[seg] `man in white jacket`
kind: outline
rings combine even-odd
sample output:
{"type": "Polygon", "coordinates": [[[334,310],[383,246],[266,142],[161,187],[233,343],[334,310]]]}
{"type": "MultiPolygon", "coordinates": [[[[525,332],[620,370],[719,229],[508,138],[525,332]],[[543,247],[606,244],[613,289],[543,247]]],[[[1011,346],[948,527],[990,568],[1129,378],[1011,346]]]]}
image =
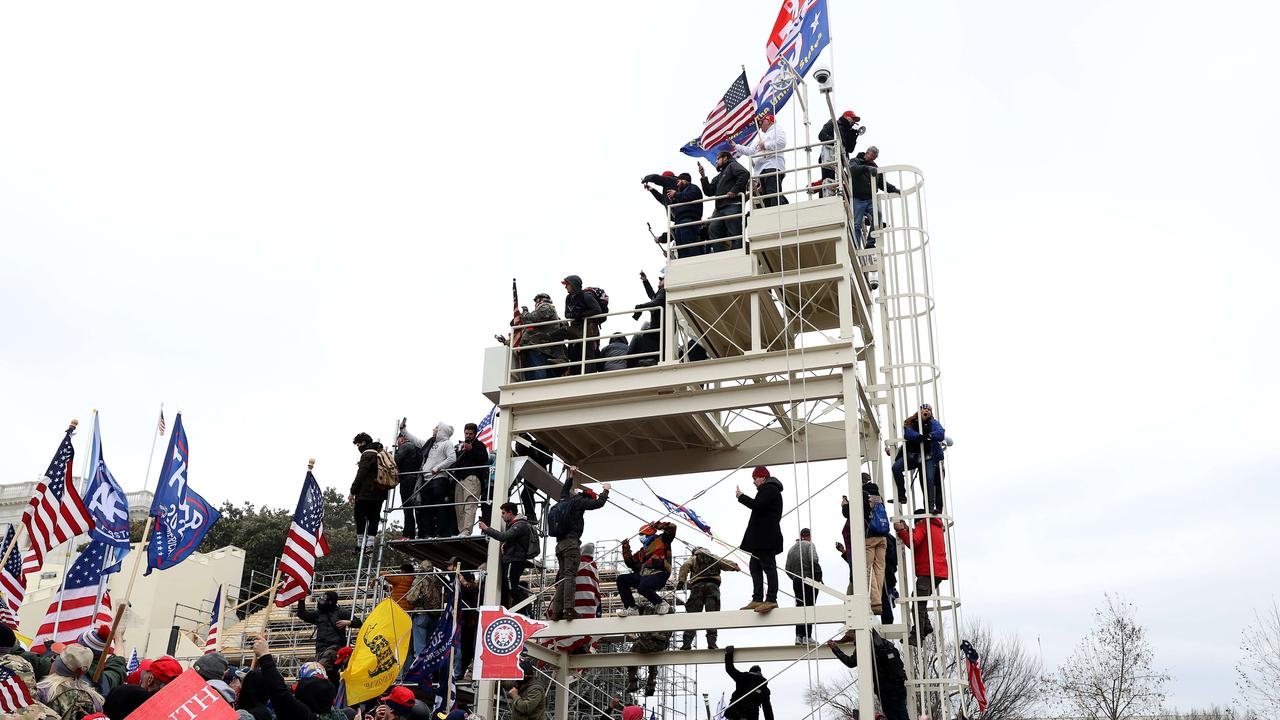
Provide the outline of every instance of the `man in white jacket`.
{"type": "Polygon", "coordinates": [[[408,442],[423,449],[424,460],[416,491],[409,501],[414,505],[444,505],[444,507],[418,507],[415,511],[418,538],[442,537],[458,534],[456,514],[454,507],[448,504],[453,502],[455,480],[445,470],[456,462],[456,450],[450,441],[454,427],[442,421],[434,428],[431,439],[425,441],[409,433],[402,424],[401,433],[408,442]]]}
{"type": "Polygon", "coordinates": [[[736,157],[748,156],[752,157],[753,170],[761,183],[762,201],[765,207],[773,207],[779,204],[788,204],[788,200],[782,196],[768,197],[779,192],[782,180],[785,176],[786,162],[782,151],[786,146],[786,136],[783,130],[777,126],[773,114],[766,113],[757,120],[758,131],[749,145],[738,145],[729,140],[730,145],[736,157]]]}

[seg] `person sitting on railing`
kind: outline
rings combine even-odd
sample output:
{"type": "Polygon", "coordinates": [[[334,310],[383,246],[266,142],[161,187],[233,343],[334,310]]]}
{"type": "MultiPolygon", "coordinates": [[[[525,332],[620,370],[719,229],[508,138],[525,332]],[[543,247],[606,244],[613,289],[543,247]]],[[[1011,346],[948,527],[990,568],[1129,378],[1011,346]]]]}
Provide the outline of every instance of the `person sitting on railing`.
{"type": "Polygon", "coordinates": [[[456,461],[453,467],[460,468],[454,474],[457,483],[454,494],[455,512],[459,534],[465,536],[470,535],[474,526],[479,505],[487,499],[483,491],[482,474],[488,475],[489,453],[486,445],[475,438],[479,427],[474,423],[465,423],[464,428],[464,438],[455,448],[456,461]]]}
{"type": "MultiPolygon", "coordinates": [[[[562,324],[532,325],[538,323],[550,323],[560,319],[549,294],[540,293],[534,296],[534,309],[521,308],[520,321],[534,326],[524,327],[521,344],[527,346],[554,342],[563,330],[562,324]]],[[[518,380],[537,380],[561,376],[566,368],[558,367],[543,369],[545,366],[569,362],[563,345],[551,345],[546,347],[520,350],[521,367],[538,369],[519,374],[518,380]]]]}
{"type": "MultiPolygon", "coordinates": [[[[568,275],[562,281],[567,293],[565,301],[564,318],[569,321],[569,354],[571,362],[591,361],[598,357],[599,349],[597,339],[602,318],[593,317],[600,315],[604,312],[595,294],[585,290],[580,276],[568,275]]],[[[588,364],[585,369],[587,373],[599,371],[597,364],[588,364]]],[[[571,366],[570,374],[579,374],[582,369],[578,366],[571,366]]]]}
{"type": "Polygon", "coordinates": [[[744,166],[737,162],[730,151],[721,151],[716,157],[716,166],[719,172],[712,180],[708,181],[702,165],[697,163],[703,192],[710,196],[715,196],[714,210],[709,228],[709,236],[711,240],[727,239],[725,245],[713,244],[708,246],[710,253],[726,249],[737,249],[742,247],[742,200],[750,182],[750,174],[744,166]]]}
{"type": "Polygon", "coordinates": [[[876,146],[870,146],[866,151],[855,155],[849,166],[851,181],[851,200],[854,217],[855,245],[860,248],[864,247],[875,247],[875,239],[867,231],[865,245],[862,239],[864,217],[869,219],[872,214],[872,178],[874,177],[877,188],[893,193],[898,193],[899,189],[886,181],[879,173],[876,161],[879,151],[876,146]]]}
{"type": "Polygon", "coordinates": [[[763,207],[772,207],[790,202],[784,196],[776,195],[781,190],[781,183],[785,176],[786,163],[783,152],[787,142],[785,132],[777,125],[773,114],[767,112],[757,118],[758,131],[748,145],[738,145],[730,138],[728,142],[736,157],[749,156],[753,157],[753,168],[761,183],[763,207]]]}
{"type": "Polygon", "coordinates": [[[658,593],[665,588],[671,572],[671,546],[676,533],[676,526],[672,523],[656,522],[644,525],[640,530],[642,548],[633,555],[629,539],[624,539],[621,546],[623,563],[633,571],[618,576],[616,582],[623,608],[616,612],[619,617],[631,617],[639,614],[632,591],[637,592],[655,606],[655,614],[664,615],[672,609],[658,593]]]}
{"type": "MultiPolygon", "coordinates": [[[[691,174],[685,173],[675,176],[669,171],[660,175],[654,174],[643,177],[642,184],[660,204],[668,207],[668,217],[671,223],[676,225],[699,222],[702,218],[702,193],[692,182],[691,174]],[[649,187],[650,182],[662,188],[661,192],[649,187]]],[[[685,227],[675,227],[673,233],[674,243],[677,249],[677,257],[690,257],[704,254],[706,246],[685,247],[699,242],[698,235],[698,225],[689,225],[685,227]]]]}
{"type": "MultiPolygon", "coordinates": [[[[838,129],[840,134],[840,142],[845,156],[840,160],[845,163],[849,163],[849,156],[854,154],[858,137],[865,132],[865,128],[857,126],[860,118],[853,110],[847,110],[835,121],[827,121],[819,132],[818,139],[822,142],[831,142],[835,137],[834,129],[838,129]]],[[[824,181],[834,181],[837,175],[835,166],[836,150],[834,145],[824,145],[820,154],[821,176],[824,181]]]]}

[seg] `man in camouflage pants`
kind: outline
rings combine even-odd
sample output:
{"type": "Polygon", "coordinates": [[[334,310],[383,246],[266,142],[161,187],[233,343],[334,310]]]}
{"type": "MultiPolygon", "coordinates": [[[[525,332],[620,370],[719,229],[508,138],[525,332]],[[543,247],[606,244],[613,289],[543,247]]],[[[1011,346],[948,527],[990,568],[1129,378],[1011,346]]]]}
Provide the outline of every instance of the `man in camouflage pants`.
{"type": "MultiPolygon", "coordinates": [[[[720,559],[710,552],[702,548],[695,548],[692,558],[681,566],[677,580],[677,589],[688,588],[688,595],[685,604],[686,612],[716,612],[720,610],[720,586],[722,570],[739,571],[740,567],[734,562],[720,559]]],[[[692,650],[692,642],[696,634],[696,630],[684,630],[681,650],[692,650]]],[[[707,629],[707,649],[717,649],[717,630],[707,629]]]]}
{"type": "MultiPolygon", "coordinates": [[[[641,633],[632,644],[630,651],[634,653],[657,653],[666,651],[669,647],[672,631],[641,633]]],[[[650,697],[655,694],[658,669],[657,665],[649,665],[647,671],[644,696],[650,697]]],[[[633,693],[638,691],[638,674],[639,668],[636,664],[627,667],[627,679],[626,692],[633,693]]],[[[641,615],[655,615],[655,607],[642,600],[638,605],[641,615]]]]}

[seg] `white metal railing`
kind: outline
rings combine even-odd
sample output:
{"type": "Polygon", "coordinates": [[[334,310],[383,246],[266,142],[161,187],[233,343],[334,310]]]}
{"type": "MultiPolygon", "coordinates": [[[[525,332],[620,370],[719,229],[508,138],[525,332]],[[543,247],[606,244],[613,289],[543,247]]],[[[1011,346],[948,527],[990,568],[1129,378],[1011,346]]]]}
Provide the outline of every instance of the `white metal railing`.
{"type": "Polygon", "coordinates": [[[518,325],[518,329],[545,328],[557,334],[565,334],[564,338],[538,343],[521,343],[515,347],[509,347],[508,382],[535,381],[598,372],[613,372],[619,368],[606,369],[606,363],[621,361],[629,367],[656,364],[664,355],[662,325],[633,331],[604,334],[600,332],[602,324],[609,318],[657,311],[662,322],[666,321],[664,307],[656,306],[652,308],[631,309],[612,311],[575,320],[557,320],[518,325]],[[617,337],[626,338],[628,349],[623,355],[602,355],[601,341],[609,341],[617,337]],[[656,336],[656,349],[646,350],[641,346],[634,346],[638,339],[656,336]],[[539,352],[547,362],[534,365],[528,352],[539,352]]]}

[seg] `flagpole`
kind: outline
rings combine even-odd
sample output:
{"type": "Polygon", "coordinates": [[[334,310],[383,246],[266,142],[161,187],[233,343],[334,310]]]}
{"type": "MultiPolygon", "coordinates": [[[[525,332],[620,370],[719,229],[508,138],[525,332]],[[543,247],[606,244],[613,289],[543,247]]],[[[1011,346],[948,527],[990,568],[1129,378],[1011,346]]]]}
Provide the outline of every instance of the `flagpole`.
{"type": "MultiPolygon", "coordinates": [[[[116,607],[114,617],[106,643],[107,649],[112,646],[125,610],[128,606],[142,557],[146,554],[146,549],[155,518],[149,515],[144,530],[141,542],[135,551],[136,556],[124,597],[116,607]]],[[[96,684],[100,679],[109,653],[103,651],[101,655],[93,674],[93,679],[96,684]]]]}
{"type": "MultiPolygon", "coordinates": [[[[143,490],[145,491],[147,482],[150,475],[156,442],[160,434],[158,423],[158,417],[157,425],[152,434],[153,436],[151,448],[149,452],[147,469],[144,475],[143,484],[143,490]]],[[[160,408],[160,417],[163,417],[163,401],[160,408]]]]}
{"type": "MultiPolygon", "coordinates": [[[[270,614],[274,605],[280,577],[280,570],[278,565],[277,565],[272,586],[271,587],[261,627],[260,636],[266,638],[270,618],[270,614]]],[[[255,669],[258,657],[255,656],[251,662],[250,669],[255,669]]]]}
{"type": "MultiPolygon", "coordinates": [[[[81,469],[79,487],[74,489],[83,497],[83,490],[86,486],[86,478],[89,463],[91,458],[94,435],[90,434],[89,447],[85,453],[81,469]]],[[[63,567],[60,577],[60,581],[64,586],[67,573],[70,566],[71,548],[67,546],[65,550],[63,567]]],[[[56,642],[62,609],[61,599],[58,603],[58,611],[54,618],[53,637],[56,642]]],[[[97,431],[98,413],[95,407],[91,412],[93,424],[93,431],[97,431]]],[[[98,608],[95,604],[95,617],[98,608]]],[[[101,594],[101,587],[99,593],[99,603],[101,594]]]]}
{"type": "Polygon", "coordinates": [[[450,634],[450,648],[448,666],[446,677],[446,690],[445,707],[446,715],[451,708],[454,666],[456,647],[453,637],[457,634],[458,614],[458,608],[461,588],[460,583],[460,566],[455,565],[454,592],[452,618],[453,628],[450,634]]]}

